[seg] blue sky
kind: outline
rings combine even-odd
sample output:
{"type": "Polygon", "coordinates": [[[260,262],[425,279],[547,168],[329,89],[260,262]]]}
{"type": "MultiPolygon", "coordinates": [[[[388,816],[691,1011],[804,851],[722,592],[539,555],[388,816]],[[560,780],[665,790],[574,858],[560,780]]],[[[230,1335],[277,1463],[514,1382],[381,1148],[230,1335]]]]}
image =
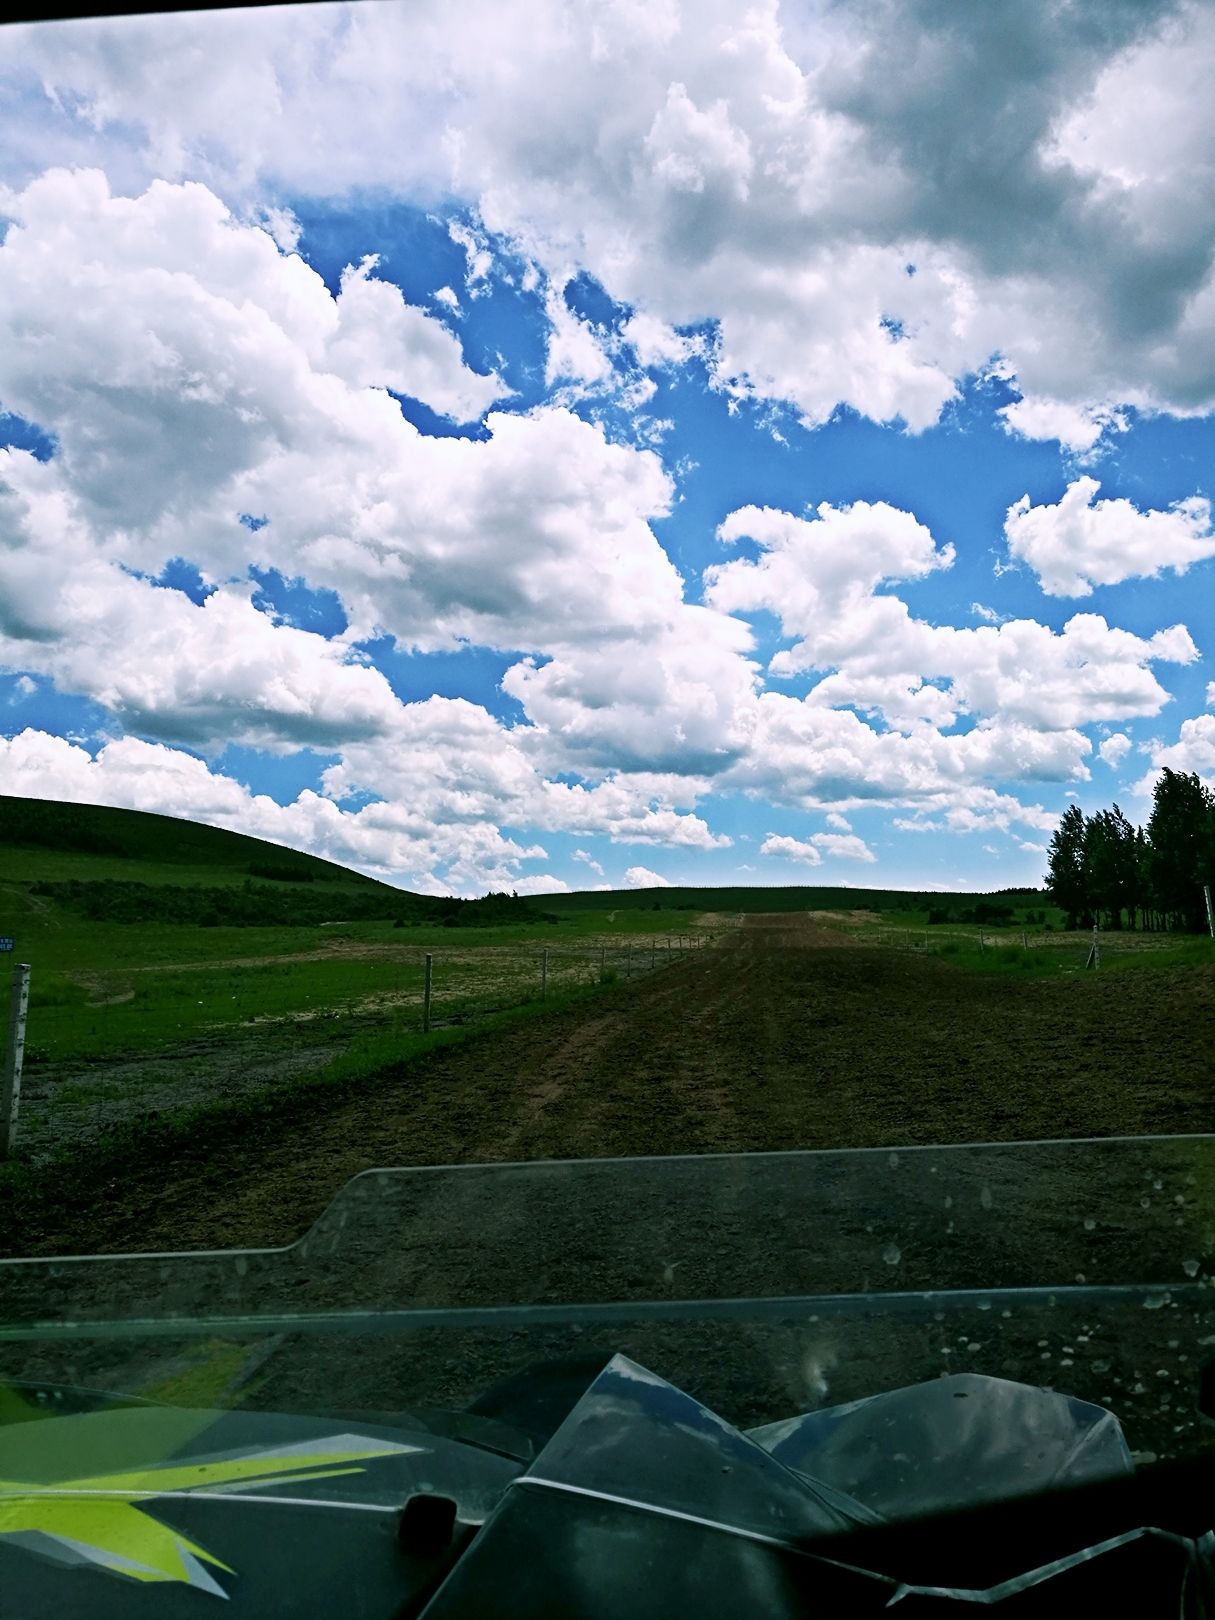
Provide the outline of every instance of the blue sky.
{"type": "Polygon", "coordinates": [[[242,828],[435,893],[735,882],[991,888],[1041,881],[1046,843],[1064,806],[1118,803],[1142,820],[1162,765],[1215,777],[1215,547],[1209,503],[1215,444],[1215,215],[1202,184],[1214,131],[1205,87],[1215,28],[1204,7],[1045,5],[1009,24],[978,13],[957,25],[930,5],[890,6],[883,27],[851,7],[545,3],[526,31],[486,4],[475,19],[339,5],[8,27],[0,95],[0,791],[130,805],[242,828]]]}

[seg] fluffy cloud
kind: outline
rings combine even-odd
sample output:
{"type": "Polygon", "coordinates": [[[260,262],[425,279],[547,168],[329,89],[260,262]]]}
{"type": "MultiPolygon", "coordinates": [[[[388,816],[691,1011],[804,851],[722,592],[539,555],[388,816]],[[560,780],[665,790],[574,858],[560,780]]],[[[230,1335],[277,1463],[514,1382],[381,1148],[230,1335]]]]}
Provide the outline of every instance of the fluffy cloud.
{"type": "Polygon", "coordinates": [[[837,858],[872,863],[876,861],[876,856],[859,836],[834,833],[821,833],[812,835],[814,844],[827,855],[837,858]]]}
{"type": "Polygon", "coordinates": [[[503,824],[578,835],[605,834],[614,842],[708,850],[729,845],[729,837],[714,834],[704,820],[686,810],[708,786],[707,782],[645,773],[619,774],[590,786],[547,778],[532,762],[529,729],[504,727],[479,706],[465,700],[436,697],[403,707],[390,737],[363,744],[351,742],[323,777],[325,792],[338,801],[368,791],[395,803],[408,804],[417,815],[444,824],[503,824]]]}
{"type": "Polygon", "coordinates": [[[720,777],[721,784],[793,808],[846,810],[870,805],[915,806],[957,814],[978,805],[987,814],[998,804],[1010,815],[1022,814],[1031,824],[1040,811],[982,784],[997,780],[1064,781],[1085,773],[1084,761],[1092,746],[1078,730],[1042,732],[1018,723],[987,723],[961,734],[943,735],[924,727],[909,735],[876,731],[849,711],[826,709],[776,693],[764,693],[758,701],[756,729],[748,755],[720,777]]]}
{"type": "Polygon", "coordinates": [[[769,610],[795,644],[772,657],[770,669],[780,676],[813,669],[832,669],[809,693],[808,703],[830,710],[847,703],[877,715],[903,732],[946,729],[963,713],[1049,732],[1069,731],[1084,724],[1158,712],[1168,696],[1147,665],[1157,661],[1190,662],[1199,655],[1185,627],[1174,626],[1145,639],[1111,627],[1100,615],[1076,614],[1059,634],[1032,619],[968,628],[935,626],[914,618],[899,596],[877,593],[885,581],[916,579],[953,562],[952,547],[937,548],[929,530],[911,515],[885,504],[857,503],[844,509],[821,506],[815,519],[805,519],[771,509],[745,508],[728,516],[718,532],[728,542],[749,536],[762,548],[757,560],[738,559],[706,570],[706,600],[723,611],[769,610]]]}
{"type": "Polygon", "coordinates": [[[736,560],[705,570],[706,601],[728,613],[766,609],[778,615],[786,631],[803,637],[796,646],[772,659],[773,673],[781,674],[840,662],[840,655],[867,634],[867,620],[883,609],[873,593],[883,581],[917,579],[953,563],[953,546],[938,549],[930,531],[910,514],[882,502],[872,504],[861,501],[840,509],[823,503],[812,520],[771,508],[745,507],[730,514],[718,528],[719,539],[730,544],[749,537],[762,549],[758,561],[736,560]]]}
{"type": "Polygon", "coordinates": [[[1183,721],[1175,743],[1156,742],[1148,749],[1152,767],[1134,786],[1132,791],[1142,794],[1150,793],[1161,770],[1166,767],[1181,773],[1197,773],[1215,792],[1215,715],[1202,714],[1183,721]]]}
{"type": "Polygon", "coordinates": [[[669,880],[643,866],[631,866],[624,874],[626,886],[633,889],[660,888],[672,887],[669,880]]]}
{"type": "Polygon", "coordinates": [[[91,154],[122,172],[205,178],[235,194],[261,187],[325,195],[369,185],[420,196],[462,195],[554,272],[576,262],[667,329],[711,318],[719,324],[714,370],[721,387],[788,400],[808,422],[822,421],[841,400],[876,418],[926,427],[954,393],[957,380],[1002,355],[1026,398],[1009,425],[1082,445],[1117,403],[1197,412],[1215,401],[1214,234],[1206,177],[1211,129],[1207,90],[1215,31],[1206,8],[1161,0],[1117,8],[1096,0],[1009,16],[981,9],[958,21],[929,0],[813,12],[768,0],[742,11],[724,1],[582,8],[541,0],[525,29],[487,0],[451,14],[433,8],[332,6],[83,22],[11,31],[5,69],[15,108],[5,142],[15,179],[35,149],[77,163],[91,154]]]}
{"type": "Polygon", "coordinates": [[[346,647],[293,627],[276,625],[251,604],[252,586],[224,586],[199,606],[178,591],[158,588],[98,553],[56,462],[40,463],[24,451],[0,450],[0,663],[52,677],[62,690],[92,696],[131,729],[204,748],[236,741],[262,748],[322,747],[388,733],[401,707],[380,672],[349,662],[346,647]]]}
{"type": "Polygon", "coordinates": [[[1095,585],[1111,585],[1130,578],[1158,576],[1165,568],[1180,574],[1199,561],[1215,556],[1215,534],[1212,530],[1210,502],[1196,495],[1163,510],[1140,511],[1127,499],[1095,499],[1100,486],[1094,478],[1084,476],[1071,484],[1057,505],[1032,506],[1028,494],[1009,507],[1004,528],[1011,554],[1032,566],[1045,592],[1058,596],[1088,596],[1095,585]]]}
{"type": "Polygon", "coordinates": [[[834,858],[872,863],[877,859],[862,838],[855,835],[838,833],[817,833],[805,841],[782,835],[768,835],[761,846],[760,854],[791,860],[810,865],[820,865],[824,854],[834,858]]]}
{"type": "Polygon", "coordinates": [[[1093,450],[1107,431],[1125,427],[1125,418],[1109,407],[1072,404],[1052,399],[1025,397],[1000,409],[998,413],[1007,431],[1031,440],[1056,441],[1064,448],[1081,456],[1093,450]]]}
{"type": "Polygon", "coordinates": [[[789,836],[769,834],[763,841],[759,854],[796,861],[807,865],[816,866],[822,863],[822,854],[813,841],[802,841],[789,836]]]}
{"type": "Polygon", "coordinates": [[[682,582],[648,526],[668,509],[672,486],[655,456],[608,444],[602,432],[562,410],[489,417],[489,439],[429,438],[415,432],[377,382],[424,396],[441,357],[449,364],[445,386],[428,389],[439,410],[488,391],[490,384],[463,368],[451,336],[362,270],[347,276],[337,300],[300,258],[282,254],[265,230],[240,224],[205,187],[155,184],[138,199],[114,197],[100,175],[52,173],[8,205],[16,220],[0,250],[0,401],[56,434],[60,464],[99,547],[152,574],[178,554],[218,579],[255,562],[339,591],[352,621],[351,639],[383,630],[411,647],[451,647],[463,640],[525,650],[641,633],[673,623],[682,608],[682,582]],[[410,362],[403,330],[406,319],[429,333],[410,362]],[[268,519],[254,539],[235,522],[241,512],[268,519]]]}
{"type": "Polygon", "coordinates": [[[440,324],[405,301],[397,287],[372,276],[377,258],[371,255],[343,272],[339,296],[335,301],[336,326],[327,334],[322,363],[324,368],[357,387],[385,387],[420,398],[440,414],[461,421],[480,418],[490,406],[508,392],[497,377],[477,375],[464,364],[459,342],[440,324]]]}
{"type": "Polygon", "coordinates": [[[1117,769],[1132,747],[1131,739],[1124,733],[1115,733],[1102,741],[1098,749],[1098,753],[1102,760],[1113,769],[1117,769]]]}
{"type": "Polygon", "coordinates": [[[258,227],[239,223],[205,187],[156,184],[138,198],[114,197],[98,174],[47,174],[8,205],[17,222],[0,248],[0,402],[53,430],[59,450],[49,467],[10,456],[14,495],[5,562],[10,589],[9,662],[46,672],[110,705],[134,728],[193,743],[228,734],[271,745],[325,739],[349,720],[351,738],[385,731],[394,706],[382,677],[351,665],[349,647],[382,632],[423,651],[474,643],[540,654],[512,668],[505,684],[529,712],[536,765],[551,771],[714,770],[740,753],[754,680],[744,625],[684,600],[682,581],[649,525],[668,510],[672,485],[656,456],[609,443],[601,430],[560,409],[488,416],[488,439],[425,438],[408,423],[378,383],[429,396],[439,409],[486,402],[498,385],[463,368],[454,339],[361,267],[348,273],[335,300],[315,273],[258,227]],[[342,647],[270,624],[229,584],[200,611],[178,596],[156,601],[123,570],[156,573],[176,555],[221,581],[256,563],[337,591],[351,622],[342,647]],[[76,565],[58,593],[43,590],[51,533],[61,574],[69,541],[76,565]],[[241,512],[258,517],[255,534],[236,520],[241,512]]]}

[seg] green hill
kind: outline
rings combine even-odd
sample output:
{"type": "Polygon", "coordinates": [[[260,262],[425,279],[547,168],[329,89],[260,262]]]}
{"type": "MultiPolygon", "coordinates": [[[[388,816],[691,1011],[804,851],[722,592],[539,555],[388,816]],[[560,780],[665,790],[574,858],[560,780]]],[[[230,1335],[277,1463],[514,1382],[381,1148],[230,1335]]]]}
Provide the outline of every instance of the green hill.
{"type": "Polygon", "coordinates": [[[361,890],[386,890],[391,887],[330,861],[232,831],[159,814],[119,808],[0,796],[0,881],[119,880],[178,885],[238,885],[250,877],[323,883],[361,890]]]}
{"type": "Polygon", "coordinates": [[[543,914],[527,901],[502,894],[475,900],[421,896],[355,872],[336,863],[242,834],[162,815],[125,809],[0,796],[0,902],[5,889],[22,891],[27,905],[95,923],[158,923],[203,926],[313,926],[336,919],[347,921],[385,920],[460,925],[538,921],[543,914]]]}

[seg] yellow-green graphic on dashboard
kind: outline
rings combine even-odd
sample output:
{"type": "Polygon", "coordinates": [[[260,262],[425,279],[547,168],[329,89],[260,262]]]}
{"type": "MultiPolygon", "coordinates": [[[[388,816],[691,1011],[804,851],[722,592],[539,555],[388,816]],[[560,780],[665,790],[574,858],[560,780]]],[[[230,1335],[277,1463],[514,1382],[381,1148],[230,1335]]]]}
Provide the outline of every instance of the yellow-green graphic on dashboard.
{"type": "Polygon", "coordinates": [[[85,1564],[142,1582],[181,1582],[223,1598],[227,1595],[206,1567],[230,1574],[237,1573],[220,1558],[156,1517],[147,1504],[168,1498],[205,1495],[231,1498],[272,1488],[363,1472],[361,1464],[372,1458],[420,1450],[413,1446],[356,1435],[343,1435],[251,1452],[222,1454],[126,1471],[40,1483],[0,1479],[0,1536],[64,1564],[85,1564]]]}

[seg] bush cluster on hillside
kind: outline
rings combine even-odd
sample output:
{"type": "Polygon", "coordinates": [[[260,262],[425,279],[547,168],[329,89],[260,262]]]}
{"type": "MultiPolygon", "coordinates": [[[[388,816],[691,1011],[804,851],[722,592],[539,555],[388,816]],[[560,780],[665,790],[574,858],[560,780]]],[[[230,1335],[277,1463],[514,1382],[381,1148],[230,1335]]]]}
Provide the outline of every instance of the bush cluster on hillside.
{"type": "Polygon", "coordinates": [[[1067,913],[1070,927],[1090,927],[1095,922],[1112,929],[1140,927],[1202,933],[1208,927],[1202,885],[1215,882],[1215,798],[1196,773],[1184,774],[1166,768],[1154,790],[1152,811],[1145,828],[1134,827],[1116,804],[1087,818],[1076,804],[1065,811],[1048,847],[1047,889],[1056,904],[1067,913]]]}

